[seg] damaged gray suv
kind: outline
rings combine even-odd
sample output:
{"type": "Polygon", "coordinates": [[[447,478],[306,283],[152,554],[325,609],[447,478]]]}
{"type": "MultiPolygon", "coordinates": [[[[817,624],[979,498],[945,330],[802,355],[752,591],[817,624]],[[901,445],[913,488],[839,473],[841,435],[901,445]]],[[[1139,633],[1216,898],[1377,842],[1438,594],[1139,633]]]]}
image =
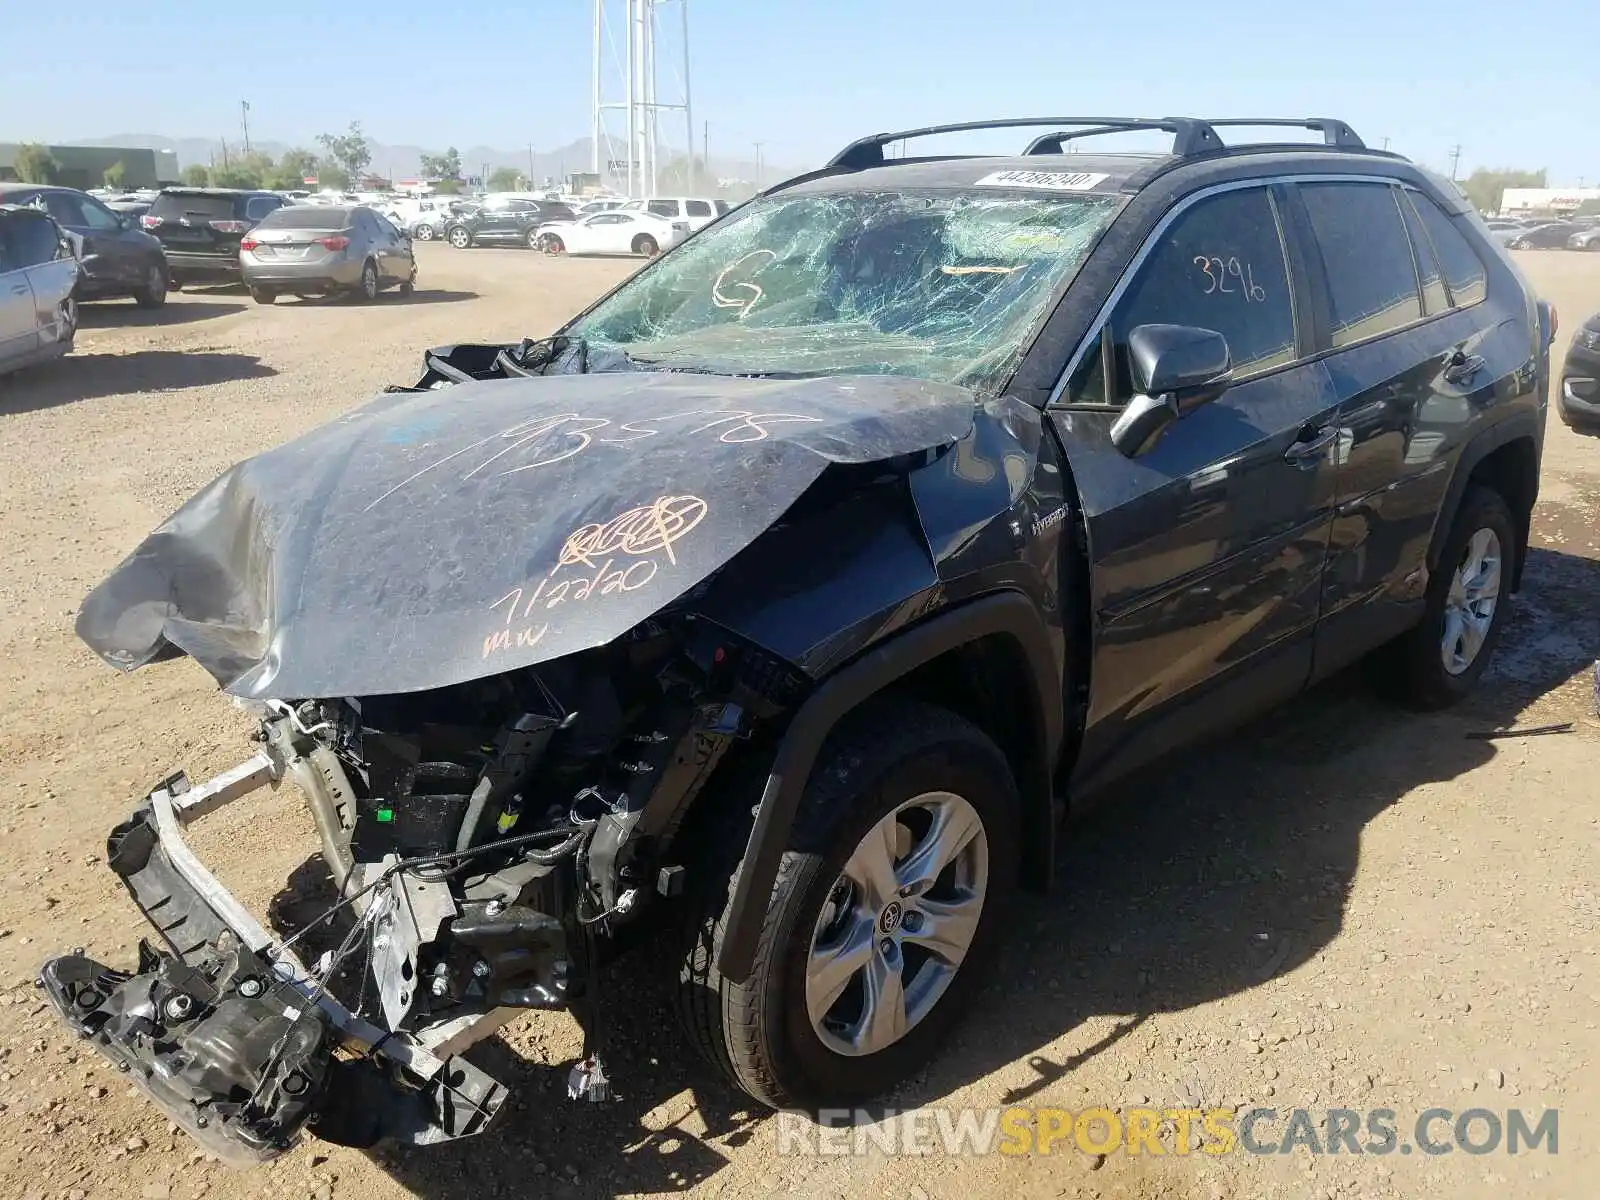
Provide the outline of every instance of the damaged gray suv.
{"type": "Polygon", "coordinates": [[[70,953],[45,963],[40,981],[62,1018],[207,1147],[234,1162],[271,1159],[308,1128],[336,1143],[439,1142],[485,1130],[507,1093],[462,1052],[520,1010],[571,1008],[592,1033],[571,1090],[601,1098],[608,1069],[590,1019],[602,963],[641,933],[670,946],[688,1035],[736,1086],[771,1106],[844,1103],[879,1093],[932,1058],[990,971],[1009,892],[1049,885],[1057,824],[1085,795],[1176,747],[1278,702],[1372,651],[1395,689],[1428,708],[1463,697],[1486,667],[1523,571],[1546,413],[1551,319],[1455,188],[1328,120],[1269,122],[1319,133],[1317,143],[1224,144],[1216,121],[1041,118],[878,134],[727,215],[649,265],[549,338],[431,349],[421,378],[220,476],[161,525],[84,602],[77,630],[108,663],[125,671],[186,654],[261,719],[255,753],[211,780],[163,779],[110,835],[108,863],[160,935],[122,968],[70,953]],[[223,889],[185,842],[186,826],[283,780],[303,790],[320,838],[329,899],[307,920],[269,929],[223,889]],[[1014,157],[884,157],[900,139],[997,126],[1044,130],[1014,157]],[[1173,136],[1168,154],[1075,153],[1078,138],[1152,128],[1173,136]]]}

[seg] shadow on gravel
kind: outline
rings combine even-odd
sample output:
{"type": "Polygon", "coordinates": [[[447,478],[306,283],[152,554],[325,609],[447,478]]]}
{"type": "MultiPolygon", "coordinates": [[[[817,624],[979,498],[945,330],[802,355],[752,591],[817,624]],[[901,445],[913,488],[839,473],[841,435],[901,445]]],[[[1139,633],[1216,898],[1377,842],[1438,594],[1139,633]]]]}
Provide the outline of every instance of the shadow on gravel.
{"type": "Polygon", "coordinates": [[[226,352],[146,350],[123,354],[72,353],[49,364],[19,372],[0,382],[0,415],[26,412],[104,396],[185,389],[274,375],[278,372],[253,355],[226,352]]]}
{"type": "Polygon", "coordinates": [[[246,305],[236,301],[174,299],[159,309],[142,309],[132,301],[99,301],[82,304],[79,309],[80,327],[84,329],[167,326],[185,324],[232,315],[244,311],[246,305]]]}
{"type": "Polygon", "coordinates": [[[280,294],[278,303],[288,302],[295,306],[317,306],[331,304],[358,304],[364,306],[433,304],[463,302],[480,298],[478,292],[419,288],[408,298],[399,296],[393,289],[386,290],[370,305],[365,304],[357,295],[350,293],[297,297],[291,293],[280,294]]]}
{"type": "MultiPolygon", "coordinates": [[[[1496,744],[1467,734],[1513,727],[1525,704],[1565,682],[1600,655],[1600,562],[1536,548],[1493,671],[1474,700],[1448,713],[1419,716],[1379,701],[1358,667],[1224,741],[1173,756],[1167,771],[1119,786],[1069,830],[1059,857],[1060,883],[1052,896],[1020,899],[991,984],[936,1063],[870,1110],[936,1104],[965,1085],[1018,1061],[1028,1062],[1036,1077],[1004,1094],[1003,1103],[1023,1103],[1161,1013],[1185,1009],[1248,990],[1304,964],[1339,934],[1367,823],[1420,784],[1455,779],[1493,757],[1496,744]],[[1110,1032],[1058,1061],[1038,1050],[1094,1017],[1117,1017],[1110,1032]]],[[[494,1037],[470,1054],[515,1093],[491,1133],[440,1149],[379,1149],[372,1160],[412,1194],[432,1200],[469,1200],[529,1194],[592,1195],[678,1191],[715,1176],[733,1149],[760,1135],[768,1115],[705,1068],[677,1033],[663,976],[643,953],[610,965],[598,986],[602,1039],[619,1099],[598,1107],[571,1102],[564,1091],[568,1064],[530,1063],[494,1037]],[[651,1110],[687,1090],[694,1107],[669,1125],[651,1110]]],[[[1199,1107],[1218,1100],[1176,1060],[1170,1067],[1173,1093],[1153,1101],[1199,1107]]]]}

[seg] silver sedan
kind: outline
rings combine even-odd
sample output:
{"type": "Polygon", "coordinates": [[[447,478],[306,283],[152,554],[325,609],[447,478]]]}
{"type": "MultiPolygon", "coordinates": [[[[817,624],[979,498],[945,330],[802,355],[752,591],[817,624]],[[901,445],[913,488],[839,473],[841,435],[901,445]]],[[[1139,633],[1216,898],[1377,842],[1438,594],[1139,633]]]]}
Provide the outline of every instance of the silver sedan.
{"type": "Polygon", "coordinates": [[[78,325],[78,307],[74,295],[81,267],[68,235],[44,212],[24,206],[0,206],[0,374],[57,358],[71,350],[78,325]]]}
{"type": "Polygon", "coordinates": [[[303,296],[349,292],[371,301],[386,287],[397,287],[402,297],[412,294],[417,271],[410,238],[377,212],[364,206],[296,205],[279,208],[265,217],[240,241],[240,262],[243,281],[257,303],[270,304],[283,292],[303,296]]]}

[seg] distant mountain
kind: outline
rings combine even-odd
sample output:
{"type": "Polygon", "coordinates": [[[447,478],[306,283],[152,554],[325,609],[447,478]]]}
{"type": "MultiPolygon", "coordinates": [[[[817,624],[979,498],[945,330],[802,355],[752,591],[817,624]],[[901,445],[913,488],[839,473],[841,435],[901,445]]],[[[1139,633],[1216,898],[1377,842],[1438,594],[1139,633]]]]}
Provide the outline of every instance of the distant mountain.
{"type": "MultiPolygon", "coordinates": [[[[65,144],[126,148],[148,148],[174,151],[181,166],[218,164],[224,156],[242,153],[242,142],[197,138],[173,138],[151,134],[118,134],[110,136],[68,139],[65,144]]],[[[419,176],[423,153],[442,153],[447,147],[422,147],[411,145],[391,145],[370,141],[373,171],[392,179],[411,179],[419,176]]],[[[549,151],[533,151],[531,169],[536,179],[559,179],[568,173],[588,170],[591,162],[591,139],[583,138],[549,151]]],[[[459,148],[464,176],[485,175],[502,166],[524,172],[529,171],[529,152],[508,151],[477,145],[459,148]]],[[[755,180],[755,161],[716,157],[710,163],[718,178],[755,180]]],[[[277,157],[293,147],[284,142],[252,140],[251,149],[277,157]]],[[[767,183],[796,172],[767,165],[762,170],[767,183]]],[[[663,148],[662,163],[679,152],[663,148]]],[[[315,152],[321,149],[314,142],[301,147],[315,152]]]]}

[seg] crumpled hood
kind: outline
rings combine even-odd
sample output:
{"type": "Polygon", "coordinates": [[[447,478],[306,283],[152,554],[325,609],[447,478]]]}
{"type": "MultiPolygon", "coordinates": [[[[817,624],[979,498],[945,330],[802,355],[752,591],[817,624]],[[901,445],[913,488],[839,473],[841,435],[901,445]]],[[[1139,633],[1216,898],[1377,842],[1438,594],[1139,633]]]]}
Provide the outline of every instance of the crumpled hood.
{"type": "Polygon", "coordinates": [[[702,581],[772,525],[831,463],[863,463],[954,443],[972,426],[974,398],[965,388],[889,376],[772,380],[664,373],[603,373],[462,384],[432,391],[388,394],[290,443],[231,467],[164,522],[84,601],[78,634],[110,664],[125,670],[180,652],[190,654],[230,692],[249,698],[355,696],[432,689],[533,664],[610,641],[702,581]]]}

